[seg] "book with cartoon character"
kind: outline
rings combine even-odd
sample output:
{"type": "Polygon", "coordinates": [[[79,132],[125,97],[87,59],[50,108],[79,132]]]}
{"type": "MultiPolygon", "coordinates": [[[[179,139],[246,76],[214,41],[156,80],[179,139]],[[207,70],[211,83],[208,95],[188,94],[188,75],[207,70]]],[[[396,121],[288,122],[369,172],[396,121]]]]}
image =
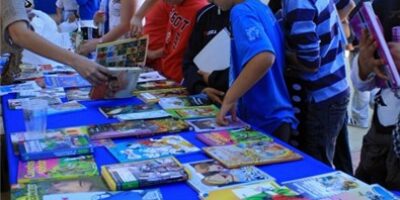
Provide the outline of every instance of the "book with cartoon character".
{"type": "Polygon", "coordinates": [[[248,143],[261,141],[265,141],[272,142],[273,140],[274,139],[265,134],[251,129],[239,129],[237,130],[230,130],[216,131],[207,133],[199,134],[196,135],[197,138],[209,146],[218,146],[235,144],[242,143],[248,143]]]}

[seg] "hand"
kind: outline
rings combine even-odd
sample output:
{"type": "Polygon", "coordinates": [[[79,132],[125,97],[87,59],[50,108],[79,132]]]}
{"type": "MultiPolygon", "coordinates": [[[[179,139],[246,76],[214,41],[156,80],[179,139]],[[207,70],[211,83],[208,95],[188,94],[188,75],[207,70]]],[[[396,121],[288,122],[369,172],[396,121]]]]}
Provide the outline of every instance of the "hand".
{"type": "Polygon", "coordinates": [[[97,24],[104,23],[105,23],[106,19],[105,16],[105,12],[103,11],[98,11],[94,14],[93,18],[94,24],[99,25],[97,24]]]}
{"type": "Polygon", "coordinates": [[[73,65],[77,72],[83,77],[87,80],[93,85],[97,85],[102,84],[108,81],[109,77],[111,77],[111,75],[110,71],[106,68],[84,57],[79,56],[79,58],[75,60],[74,59],[73,65]]]}
{"type": "Polygon", "coordinates": [[[399,72],[400,70],[400,42],[390,42],[389,45],[390,50],[393,57],[398,70],[399,72]]]}
{"type": "Polygon", "coordinates": [[[197,73],[203,77],[204,82],[208,85],[209,84],[208,81],[210,74],[211,73],[204,72],[200,70],[197,72],[197,73]]]}
{"type": "Polygon", "coordinates": [[[232,121],[237,121],[236,106],[236,102],[232,103],[228,103],[224,101],[222,105],[219,113],[217,114],[216,121],[218,125],[226,126],[229,125],[229,120],[228,120],[224,117],[227,115],[228,111],[230,112],[232,119],[232,121]]]}
{"type": "Polygon", "coordinates": [[[377,49],[377,45],[375,41],[372,36],[368,34],[369,33],[365,30],[364,30],[361,37],[360,42],[360,52],[358,61],[359,65],[359,75],[362,80],[366,80],[369,74],[373,72],[380,78],[387,80],[388,79],[384,72],[382,68],[385,63],[384,60],[375,58],[375,53],[377,49]]]}
{"type": "Polygon", "coordinates": [[[68,23],[70,23],[75,22],[77,18],[76,18],[75,14],[70,14],[68,17],[68,23]]]}
{"type": "Polygon", "coordinates": [[[207,87],[202,90],[203,93],[207,94],[207,95],[212,101],[217,103],[222,104],[222,97],[224,94],[224,92],[220,91],[210,87],[207,87]]]}
{"type": "Polygon", "coordinates": [[[131,32],[130,30],[131,37],[135,37],[141,34],[143,30],[142,18],[139,17],[135,15],[131,18],[130,24],[131,26],[131,32]]]}
{"type": "Polygon", "coordinates": [[[91,39],[93,40],[89,40],[84,42],[80,45],[78,49],[78,53],[82,55],[87,55],[92,52],[96,49],[97,44],[99,44],[100,40],[101,39],[91,39]]]}

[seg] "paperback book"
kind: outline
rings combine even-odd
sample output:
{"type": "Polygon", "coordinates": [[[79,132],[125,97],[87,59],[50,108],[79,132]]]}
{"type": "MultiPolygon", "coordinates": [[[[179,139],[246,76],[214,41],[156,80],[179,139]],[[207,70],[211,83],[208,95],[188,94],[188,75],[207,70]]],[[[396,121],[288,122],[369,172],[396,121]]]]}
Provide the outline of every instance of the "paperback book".
{"type": "Polygon", "coordinates": [[[395,195],[381,186],[377,184],[373,184],[365,187],[362,187],[345,192],[338,194],[328,198],[320,199],[323,200],[347,200],[345,199],[354,200],[395,200],[400,199],[400,198],[395,195]]]}
{"type": "Polygon", "coordinates": [[[269,137],[269,136],[258,131],[257,131],[250,129],[239,129],[237,130],[228,130],[211,132],[209,133],[197,134],[196,137],[203,142],[209,146],[216,146],[229,145],[241,143],[248,143],[264,141],[268,142],[272,142],[273,138],[269,137]]]}
{"type": "Polygon", "coordinates": [[[151,71],[149,72],[144,72],[139,75],[138,83],[152,82],[155,81],[163,81],[168,80],[157,71],[151,71]]]}
{"type": "Polygon", "coordinates": [[[89,94],[91,89],[90,87],[86,87],[84,88],[72,88],[67,90],[66,93],[66,94],[68,101],[81,101],[90,100],[89,94]]]}
{"type": "Polygon", "coordinates": [[[138,91],[134,92],[134,96],[135,95],[141,100],[146,103],[157,103],[161,98],[172,97],[183,97],[188,95],[188,91],[184,88],[173,88],[175,89],[170,89],[154,90],[142,91],[138,91]]]}
{"type": "Polygon", "coordinates": [[[184,164],[184,166],[187,170],[190,175],[188,182],[201,196],[207,196],[210,191],[233,187],[240,185],[247,184],[264,181],[271,181],[275,179],[267,174],[263,172],[259,169],[253,166],[249,166],[233,169],[229,169],[225,168],[222,164],[217,161],[213,160],[203,160],[203,161],[184,164]]]}
{"type": "Polygon", "coordinates": [[[206,154],[219,161],[225,166],[229,168],[234,168],[242,166],[253,165],[261,165],[291,161],[303,158],[298,154],[281,145],[274,142],[260,141],[261,142],[246,143],[242,143],[231,145],[219,146],[207,147],[203,148],[206,154]]]}
{"type": "Polygon", "coordinates": [[[174,109],[170,109],[166,110],[172,117],[183,119],[193,119],[204,118],[215,117],[219,111],[219,109],[214,105],[210,105],[206,106],[196,106],[181,108],[174,109]]]}
{"type": "Polygon", "coordinates": [[[38,91],[42,89],[35,81],[30,81],[23,83],[19,84],[9,85],[0,86],[0,94],[1,96],[4,95],[11,93],[17,93],[25,91],[38,91]]]}
{"type": "Polygon", "coordinates": [[[90,83],[78,74],[50,74],[44,76],[44,81],[46,88],[55,88],[60,87],[67,88],[86,87],[90,87],[91,85],[90,83]]]}
{"type": "Polygon", "coordinates": [[[225,117],[229,120],[229,125],[227,126],[221,126],[217,124],[216,119],[215,117],[211,118],[187,120],[188,124],[194,129],[194,131],[199,133],[204,132],[219,131],[244,128],[250,127],[249,125],[238,118],[238,120],[236,121],[232,121],[230,116],[225,117]]]}
{"type": "Polygon", "coordinates": [[[121,138],[122,137],[144,137],[166,133],[179,132],[183,131],[188,130],[189,126],[185,121],[177,119],[169,118],[162,118],[164,119],[143,120],[125,121],[117,123],[98,125],[89,126],[88,131],[91,139],[121,138]]]}
{"type": "Polygon", "coordinates": [[[133,120],[152,119],[163,118],[170,117],[170,114],[167,112],[163,110],[155,110],[157,111],[152,111],[135,113],[131,113],[119,115],[116,116],[118,120],[122,121],[133,120]]]}
{"type": "Polygon", "coordinates": [[[368,185],[355,178],[340,171],[332,172],[315,176],[284,182],[282,184],[304,196],[313,199],[319,199],[332,196],[337,194],[355,189],[359,189],[363,187],[367,187],[368,185]]]}
{"type": "Polygon", "coordinates": [[[22,91],[17,94],[18,99],[19,98],[38,97],[44,97],[61,98],[65,98],[66,96],[66,92],[65,94],[64,88],[60,87],[56,88],[47,88],[36,91],[29,91],[31,90],[26,91],[22,91]]]}
{"type": "Polygon", "coordinates": [[[78,111],[86,109],[86,107],[76,101],[71,101],[67,102],[58,104],[49,105],[47,109],[47,114],[50,115],[65,113],[78,111]]]}
{"type": "Polygon", "coordinates": [[[49,74],[54,73],[75,73],[76,71],[76,70],[69,66],[63,65],[39,65],[38,68],[41,72],[49,74]]]}
{"type": "Polygon", "coordinates": [[[24,142],[19,144],[19,148],[22,160],[26,161],[33,160],[40,160],[52,158],[83,155],[88,154],[94,153],[90,143],[89,139],[87,135],[77,135],[75,136],[66,136],[62,138],[48,138],[44,139],[28,140],[24,142]]]}
{"type": "Polygon", "coordinates": [[[165,158],[160,158],[136,162],[124,163],[108,165],[104,165],[101,169],[101,173],[104,179],[111,190],[126,190],[144,187],[187,180],[188,176],[184,168],[179,161],[178,161],[173,157],[163,157],[165,158]]]}
{"type": "Polygon", "coordinates": [[[200,95],[202,94],[198,95],[194,95],[185,97],[173,97],[163,98],[159,99],[159,105],[164,109],[175,109],[188,107],[195,106],[202,106],[211,105],[212,103],[210,99],[205,95],[200,95]]]}
{"type": "Polygon", "coordinates": [[[93,176],[97,176],[98,172],[96,164],[92,156],[86,155],[87,156],[69,157],[59,158],[44,160],[23,162],[21,161],[19,162],[18,171],[18,183],[21,184],[31,183],[50,180],[61,180],[74,179],[82,177],[93,176]]]}
{"type": "Polygon", "coordinates": [[[116,144],[117,145],[107,147],[113,156],[120,162],[138,161],[169,156],[179,155],[193,153],[201,150],[180,136],[176,135],[172,135],[170,136],[165,136],[159,139],[152,139],[152,138],[144,140],[129,142],[124,142],[116,144]]]}
{"type": "Polygon", "coordinates": [[[154,104],[141,104],[139,105],[115,106],[109,107],[100,107],[99,109],[102,114],[109,118],[119,118],[122,116],[123,119],[127,120],[146,119],[151,119],[155,114],[155,118],[167,117],[171,115],[162,110],[161,109],[158,105],[154,104]]]}
{"type": "Polygon", "coordinates": [[[160,81],[145,82],[141,83],[138,84],[136,89],[139,90],[147,90],[164,89],[178,88],[182,87],[182,86],[174,81],[170,80],[162,80],[160,81]]]}
{"type": "Polygon", "coordinates": [[[109,191],[95,192],[70,193],[62,194],[57,194],[45,195],[42,200],[162,200],[163,198],[161,193],[158,189],[154,189],[152,190],[135,190],[127,191],[113,192],[109,191]]]}
{"type": "Polygon", "coordinates": [[[25,102],[32,101],[30,100],[37,99],[41,99],[47,101],[49,106],[54,105],[61,104],[62,102],[63,101],[59,98],[56,98],[44,96],[42,97],[32,97],[16,99],[8,99],[8,104],[10,109],[13,110],[18,109],[22,109],[22,104],[25,102]]]}

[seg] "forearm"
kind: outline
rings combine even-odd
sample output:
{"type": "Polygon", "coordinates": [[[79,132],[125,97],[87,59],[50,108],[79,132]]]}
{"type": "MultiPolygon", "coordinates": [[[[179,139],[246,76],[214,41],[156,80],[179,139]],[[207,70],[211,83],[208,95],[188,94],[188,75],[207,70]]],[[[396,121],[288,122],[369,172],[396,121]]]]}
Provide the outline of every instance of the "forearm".
{"type": "Polygon", "coordinates": [[[111,42],[116,40],[118,39],[129,31],[129,24],[119,24],[119,25],[115,27],[102,37],[102,41],[103,43],[107,42],[111,42]]]}
{"type": "Polygon", "coordinates": [[[347,5],[343,8],[338,10],[338,13],[341,21],[346,20],[351,12],[356,6],[355,2],[352,0],[350,0],[349,4],[347,5]]]}

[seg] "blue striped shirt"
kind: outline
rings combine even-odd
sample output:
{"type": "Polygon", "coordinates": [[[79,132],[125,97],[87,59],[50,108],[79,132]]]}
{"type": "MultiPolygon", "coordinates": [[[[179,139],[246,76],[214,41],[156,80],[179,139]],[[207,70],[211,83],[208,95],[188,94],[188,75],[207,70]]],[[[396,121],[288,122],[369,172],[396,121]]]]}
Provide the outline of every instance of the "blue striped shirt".
{"type": "Polygon", "coordinates": [[[311,69],[317,69],[317,72],[301,72],[300,77],[305,81],[305,85],[307,89],[310,100],[317,103],[348,93],[348,85],[346,79],[345,62],[345,58],[343,46],[345,38],[342,37],[339,17],[335,7],[343,8],[351,1],[347,0],[284,0],[283,9],[283,23],[286,34],[289,47],[296,52],[297,58],[303,65],[311,69]]]}

